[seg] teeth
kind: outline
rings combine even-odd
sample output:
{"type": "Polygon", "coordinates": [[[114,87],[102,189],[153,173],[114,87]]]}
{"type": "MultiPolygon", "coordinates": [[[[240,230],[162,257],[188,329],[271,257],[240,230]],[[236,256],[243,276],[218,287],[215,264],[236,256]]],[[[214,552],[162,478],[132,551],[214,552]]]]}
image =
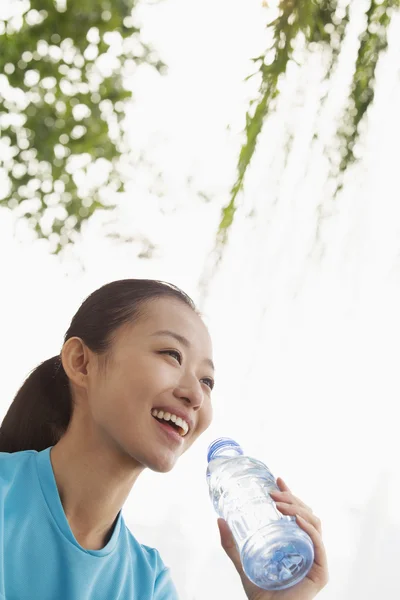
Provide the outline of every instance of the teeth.
{"type": "Polygon", "coordinates": [[[182,431],[181,435],[184,436],[188,433],[189,427],[186,421],[175,415],[168,412],[161,411],[157,411],[157,409],[152,409],[151,414],[155,417],[168,421],[170,420],[180,427],[182,431]]]}

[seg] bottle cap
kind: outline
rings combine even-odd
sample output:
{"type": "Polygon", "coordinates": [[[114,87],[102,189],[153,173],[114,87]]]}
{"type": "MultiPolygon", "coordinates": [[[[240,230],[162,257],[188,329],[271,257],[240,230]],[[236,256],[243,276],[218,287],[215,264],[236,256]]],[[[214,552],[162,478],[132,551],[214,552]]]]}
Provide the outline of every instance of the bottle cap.
{"type": "Polygon", "coordinates": [[[222,437],[215,440],[209,445],[207,455],[207,462],[209,462],[213,459],[222,456],[232,457],[240,455],[243,455],[243,451],[240,445],[234,440],[230,438],[226,437],[222,437]]]}

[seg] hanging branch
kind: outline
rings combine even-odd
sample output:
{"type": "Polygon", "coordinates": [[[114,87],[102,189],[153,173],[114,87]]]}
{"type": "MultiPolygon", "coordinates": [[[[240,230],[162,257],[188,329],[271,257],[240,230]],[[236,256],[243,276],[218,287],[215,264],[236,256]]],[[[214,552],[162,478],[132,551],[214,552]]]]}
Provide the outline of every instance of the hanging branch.
{"type": "Polygon", "coordinates": [[[341,159],[337,169],[333,168],[332,173],[337,179],[337,186],[334,193],[334,198],[343,186],[343,176],[350,165],[356,161],[354,147],[360,135],[359,126],[368,109],[373,103],[375,92],[375,77],[376,69],[379,59],[388,46],[387,35],[393,9],[400,6],[399,0],[387,0],[379,2],[372,0],[369,8],[366,14],[367,18],[365,31],[360,35],[360,45],[356,62],[356,66],[348,102],[342,119],[342,123],[338,131],[338,138],[341,143],[341,159]]]}
{"type": "MultiPolygon", "coordinates": [[[[243,189],[245,177],[255,151],[258,137],[266,120],[274,108],[279,94],[279,80],[285,76],[288,63],[293,57],[296,40],[300,35],[304,35],[306,52],[316,47],[329,48],[331,54],[324,81],[329,81],[336,67],[350,19],[350,3],[345,7],[337,0],[281,0],[279,7],[279,17],[267,25],[274,30],[272,49],[268,48],[262,56],[252,60],[260,65],[257,73],[261,73],[262,77],[258,97],[251,101],[246,117],[245,141],[241,149],[237,166],[237,178],[231,190],[229,203],[223,208],[216,238],[216,242],[207,262],[199,286],[203,301],[210,282],[216,272],[221,261],[237,208],[238,193],[243,189]],[[268,63],[272,51],[274,58],[273,63],[268,63]],[[255,103],[255,110],[250,111],[255,103]]],[[[333,155],[330,156],[331,166],[331,176],[338,182],[333,197],[342,189],[344,173],[355,160],[354,147],[360,135],[359,125],[374,99],[375,70],[380,57],[387,47],[387,33],[393,10],[400,7],[400,0],[371,0],[367,14],[365,30],[361,36],[355,71],[347,105],[337,136],[341,143],[342,155],[339,166],[335,168],[333,155]]],[[[322,99],[321,106],[325,104],[329,91],[322,99]]]]}
{"type": "MultiPolygon", "coordinates": [[[[257,98],[251,100],[249,109],[246,114],[245,142],[241,148],[237,168],[237,179],[231,190],[229,204],[223,208],[214,247],[209,256],[199,284],[201,300],[203,303],[211,279],[213,278],[221,262],[231,226],[237,209],[237,195],[242,190],[246,173],[256,148],[258,137],[267,118],[275,107],[279,92],[279,83],[286,73],[287,66],[293,56],[297,38],[302,34],[306,41],[306,48],[312,43],[330,47],[332,34],[341,24],[340,32],[343,38],[348,18],[348,14],[338,22],[336,15],[338,0],[281,0],[278,17],[266,26],[274,31],[272,46],[267,48],[264,54],[251,60],[259,65],[258,70],[247,79],[261,73],[261,82],[257,98]],[[255,110],[251,109],[255,103],[255,110]]],[[[332,52],[332,58],[328,73],[329,77],[340,50],[335,46],[332,52]]]]}

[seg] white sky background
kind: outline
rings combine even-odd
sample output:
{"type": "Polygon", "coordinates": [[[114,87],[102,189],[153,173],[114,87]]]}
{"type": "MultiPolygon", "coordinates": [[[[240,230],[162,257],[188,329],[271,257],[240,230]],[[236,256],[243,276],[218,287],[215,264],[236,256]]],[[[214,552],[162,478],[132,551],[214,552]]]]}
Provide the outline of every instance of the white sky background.
{"type": "MultiPolygon", "coordinates": [[[[245,597],[238,576],[219,544],[218,528],[205,483],[206,448],[214,438],[224,434],[238,439],[247,453],[263,460],[321,517],[330,566],[331,582],[318,597],[327,600],[382,597],[383,583],[377,578],[379,556],[386,553],[385,572],[395,555],[400,526],[396,503],[400,486],[395,445],[400,389],[398,374],[400,280],[399,276],[400,230],[398,191],[400,72],[400,18],[393,19],[389,53],[379,68],[376,100],[363,150],[363,162],[349,173],[345,192],[339,197],[321,232],[326,253],[321,260],[312,251],[317,207],[326,195],[327,166],[320,149],[309,150],[319,96],[320,58],[315,55],[305,69],[294,69],[282,95],[279,110],[265,127],[249,175],[222,269],[211,285],[204,311],[213,339],[217,373],[213,425],[168,475],[144,472],[124,507],[125,520],[142,543],[156,546],[171,569],[183,600],[241,600],[245,597]],[[281,143],[288,128],[296,134],[294,148],[285,173],[281,143]]],[[[140,9],[144,37],[155,46],[170,71],[164,78],[149,68],[140,69],[132,80],[135,102],[127,118],[134,148],[143,149],[164,175],[164,199],[150,193],[151,173],[142,168],[133,173],[132,183],[115,216],[115,229],[127,235],[144,234],[159,246],[152,260],[137,259],[138,244],[120,244],[105,238],[102,224],[111,217],[96,215],[75,248],[63,261],[49,255],[45,243],[33,243],[25,224],[18,224],[15,236],[13,216],[0,210],[0,329],[3,340],[0,356],[3,367],[1,391],[3,416],[26,375],[36,364],[60,351],[63,335],[84,297],[108,281],[130,277],[158,278],[176,283],[198,300],[198,282],[215,234],[220,210],[234,181],[245,111],[258,81],[242,82],[254,69],[249,59],[263,52],[267,15],[259,0],[190,0],[170,0],[140,9]],[[194,189],[202,189],[213,197],[209,204],[196,197],[184,182],[192,175],[194,189]]],[[[351,74],[351,60],[357,47],[350,39],[322,124],[321,137],[329,141],[351,74]]],[[[385,574],[388,595],[395,596],[400,584],[385,574]]]]}

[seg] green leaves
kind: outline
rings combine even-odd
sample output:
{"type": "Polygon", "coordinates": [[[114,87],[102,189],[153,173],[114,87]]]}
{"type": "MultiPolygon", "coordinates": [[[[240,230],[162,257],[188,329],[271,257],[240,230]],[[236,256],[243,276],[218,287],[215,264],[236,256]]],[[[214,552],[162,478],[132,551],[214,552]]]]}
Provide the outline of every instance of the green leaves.
{"type": "Polygon", "coordinates": [[[123,85],[124,75],[144,62],[161,71],[166,67],[150,47],[141,41],[140,30],[135,24],[133,12],[136,0],[32,0],[19,5],[21,13],[0,24],[0,135],[7,150],[0,156],[0,165],[8,175],[10,188],[6,196],[0,199],[0,204],[16,209],[21,217],[26,217],[39,238],[49,238],[56,253],[73,240],[83,223],[99,208],[107,210],[113,207],[105,198],[124,189],[125,180],[119,167],[120,154],[128,155],[128,147],[121,126],[126,103],[133,96],[123,85]],[[101,177],[89,177],[90,172],[101,172],[101,177]]]}
{"type": "Polygon", "coordinates": [[[356,62],[356,66],[348,102],[343,117],[342,124],[338,132],[338,137],[341,141],[342,155],[339,166],[333,172],[337,177],[337,184],[335,195],[343,188],[343,175],[346,170],[356,159],[354,152],[354,148],[359,136],[359,125],[374,99],[375,72],[379,58],[387,47],[387,33],[393,9],[399,6],[398,0],[389,0],[385,2],[378,2],[372,0],[367,15],[365,31],[360,35],[360,45],[356,62]]]}
{"type": "MultiPolygon", "coordinates": [[[[0,24],[0,135],[2,142],[0,162],[9,179],[9,190],[0,203],[16,210],[21,217],[25,216],[39,237],[51,239],[55,253],[72,241],[84,222],[98,209],[113,208],[108,198],[124,190],[125,181],[120,164],[121,154],[129,161],[129,149],[122,127],[126,103],[131,101],[132,93],[124,88],[124,74],[133,72],[141,62],[149,64],[162,73],[166,67],[150,47],[142,42],[140,28],[135,24],[134,11],[136,0],[32,0],[14,4],[21,11],[0,24]]],[[[267,27],[268,36],[272,37],[263,54],[253,59],[256,71],[247,77],[261,76],[259,88],[246,113],[245,139],[238,157],[236,179],[232,186],[229,199],[221,214],[214,255],[219,263],[237,208],[238,200],[265,121],[274,109],[280,92],[280,82],[285,75],[290,61],[296,62],[296,48],[301,40],[307,51],[328,51],[329,57],[325,78],[329,82],[336,65],[349,24],[351,3],[344,0],[280,0],[279,10],[267,27]]],[[[370,0],[366,4],[366,18],[356,60],[354,75],[342,121],[337,133],[341,155],[338,161],[330,151],[331,175],[336,185],[334,196],[342,189],[344,173],[356,159],[355,150],[362,123],[374,98],[375,72],[380,57],[387,47],[387,33],[393,11],[400,7],[400,0],[370,0]]],[[[322,108],[328,96],[328,91],[321,103],[322,108]]]]}
{"type": "MultiPolygon", "coordinates": [[[[273,30],[273,42],[263,55],[253,59],[254,64],[258,64],[258,71],[249,76],[248,79],[258,73],[262,76],[258,95],[252,102],[246,115],[245,140],[240,152],[237,165],[237,178],[231,190],[229,201],[222,211],[215,248],[213,252],[214,262],[203,279],[208,281],[220,262],[237,207],[237,196],[243,186],[247,170],[256,149],[257,142],[263,126],[274,107],[274,101],[279,95],[279,79],[285,75],[289,60],[293,60],[294,49],[299,36],[304,36],[306,51],[330,50],[330,58],[325,77],[329,81],[338,59],[349,22],[350,3],[343,9],[343,3],[336,0],[280,0],[279,16],[268,24],[268,28],[273,30]],[[275,58],[270,62],[271,51],[275,58]]],[[[354,148],[360,133],[359,126],[374,98],[375,70],[380,57],[387,46],[387,32],[393,11],[400,6],[400,0],[371,0],[366,16],[365,30],[361,36],[355,71],[346,109],[337,136],[341,146],[341,159],[338,167],[332,158],[331,176],[336,179],[335,196],[341,188],[344,173],[355,160],[354,148]]],[[[328,95],[321,100],[323,106],[328,95]]]]}

